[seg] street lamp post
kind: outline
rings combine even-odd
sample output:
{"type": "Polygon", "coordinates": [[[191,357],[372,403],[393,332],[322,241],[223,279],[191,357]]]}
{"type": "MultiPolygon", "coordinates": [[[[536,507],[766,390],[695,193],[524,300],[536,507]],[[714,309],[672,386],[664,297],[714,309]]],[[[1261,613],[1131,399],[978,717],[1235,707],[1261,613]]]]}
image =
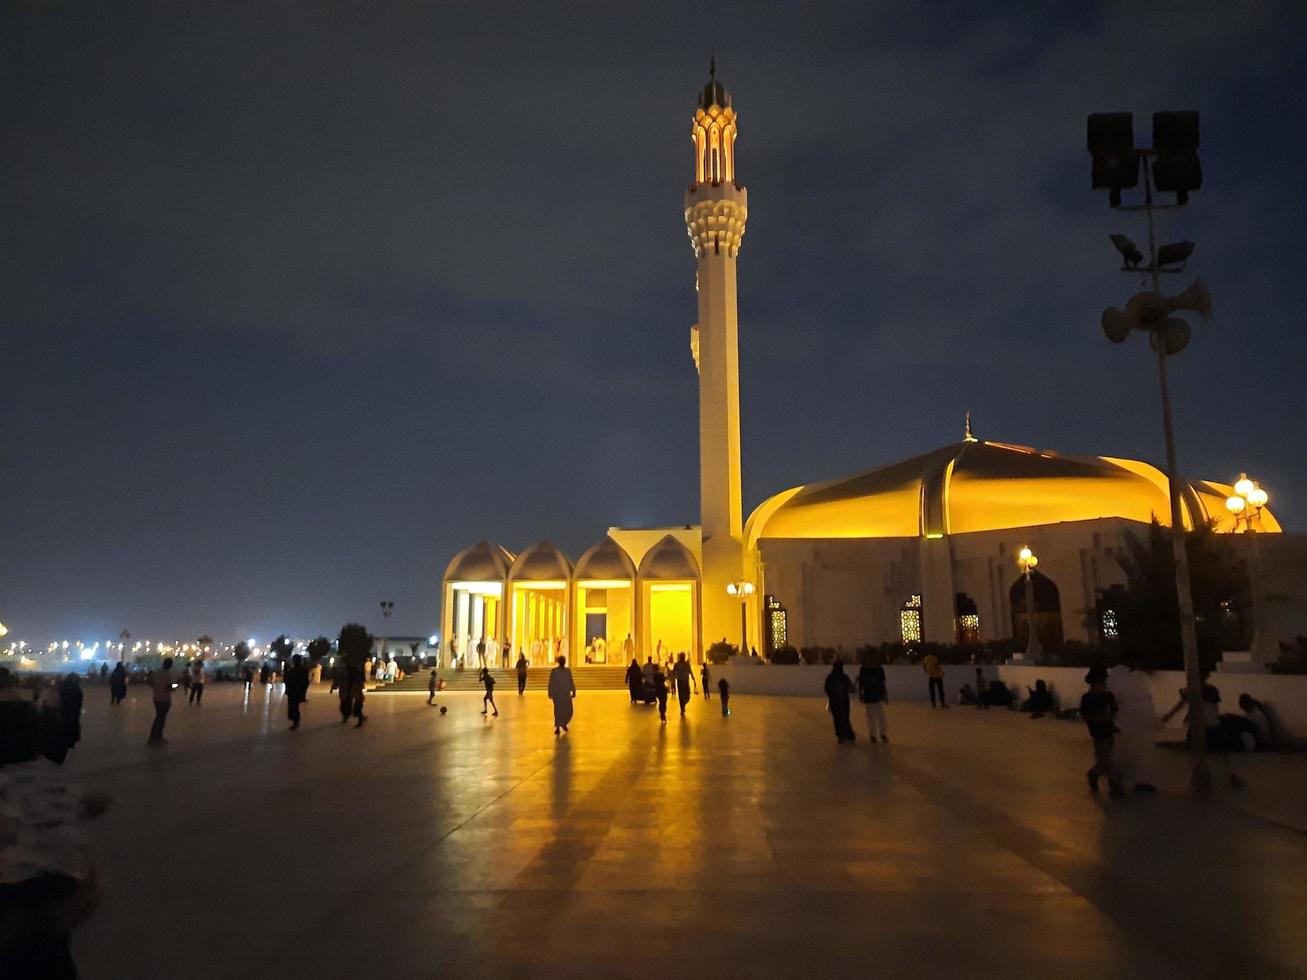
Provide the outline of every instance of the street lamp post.
{"type": "Polygon", "coordinates": [[[1018,553],[1018,564],[1023,574],[1028,630],[1028,642],[1024,657],[1034,663],[1042,654],[1042,646],[1039,640],[1036,626],[1034,593],[1031,573],[1038,563],[1038,558],[1028,546],[1023,546],[1018,553]]]}
{"type": "Polygon", "coordinates": [[[1191,333],[1188,323],[1171,315],[1176,310],[1194,310],[1206,317],[1212,312],[1207,290],[1200,281],[1173,297],[1160,293],[1160,274],[1180,274],[1194,248],[1192,241],[1156,246],[1154,211],[1187,205],[1189,192],[1201,188],[1202,176],[1198,155],[1199,121],[1198,112],[1157,112],[1153,118],[1153,148],[1135,148],[1131,113],[1094,114],[1088,117],[1088,147],[1093,157],[1092,187],[1110,190],[1109,203],[1114,209],[1146,212],[1148,238],[1146,255],[1125,235],[1111,235],[1112,242],[1123,258],[1122,272],[1147,275],[1152,288],[1132,295],[1124,310],[1108,309],[1102,316],[1102,328],[1112,342],[1122,344],[1134,329],[1146,333],[1157,356],[1170,502],[1170,519],[1180,633],[1186,677],[1188,712],[1187,741],[1192,760],[1191,787],[1200,794],[1211,789],[1202,709],[1202,674],[1198,653],[1182,502],[1183,487],[1178,469],[1166,360],[1187,347],[1191,333]],[[1121,189],[1137,187],[1142,168],[1144,204],[1122,208],[1121,189]],[[1153,190],[1176,193],[1175,205],[1154,203],[1153,190]]]}
{"type": "Polygon", "coordinates": [[[1261,511],[1269,501],[1268,492],[1242,472],[1233,487],[1235,493],[1226,499],[1227,510],[1233,515],[1236,532],[1242,523],[1248,544],[1253,613],[1253,633],[1250,645],[1250,652],[1254,662],[1263,665],[1278,657],[1278,650],[1266,627],[1261,565],[1256,533],[1261,511]]]}
{"type": "Polygon", "coordinates": [[[383,618],[384,625],[383,644],[381,655],[382,662],[385,661],[388,648],[389,632],[388,622],[394,607],[394,601],[384,600],[379,603],[383,618]]]}
{"type": "Polygon", "coordinates": [[[752,582],[743,581],[729,583],[726,588],[728,595],[741,597],[741,633],[742,641],[740,650],[741,656],[746,656],[748,652],[747,630],[747,612],[748,598],[755,593],[755,587],[752,582]]]}

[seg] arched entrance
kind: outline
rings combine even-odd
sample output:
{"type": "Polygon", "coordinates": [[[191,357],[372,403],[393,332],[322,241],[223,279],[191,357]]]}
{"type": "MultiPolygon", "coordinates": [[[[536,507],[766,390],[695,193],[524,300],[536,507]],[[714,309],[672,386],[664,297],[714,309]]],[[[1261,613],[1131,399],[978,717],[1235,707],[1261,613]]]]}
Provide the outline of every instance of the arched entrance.
{"type": "Polygon", "coordinates": [[[483,540],[456,555],[448,567],[443,580],[442,633],[436,655],[438,665],[454,667],[456,658],[466,665],[475,656],[475,647],[484,637],[488,643],[501,643],[505,628],[504,597],[509,568],[514,559],[511,553],[499,546],[483,540]]]}
{"type": "Polygon", "coordinates": [[[576,611],[577,628],[573,632],[572,662],[579,665],[629,662],[636,650],[636,569],[627,552],[610,537],[606,537],[580,556],[574,571],[574,590],[573,607],[576,611]]]}
{"type": "MultiPolygon", "coordinates": [[[[1034,615],[1036,634],[1045,650],[1059,650],[1063,643],[1063,629],[1060,605],[1060,592],[1055,583],[1040,571],[1036,570],[1030,572],[1034,603],[1034,615]]],[[[1014,633],[1013,641],[1016,648],[1024,649],[1028,646],[1029,632],[1028,611],[1024,576],[1019,576],[1009,589],[1009,597],[1014,633]]]]}
{"type": "Polygon", "coordinates": [[[642,561],[638,571],[639,647],[641,658],[662,658],[684,652],[693,663],[703,659],[699,641],[701,608],[700,571],[696,560],[688,548],[669,534],[652,547],[642,561]]]}
{"type": "Polygon", "coordinates": [[[567,640],[572,626],[570,597],[572,578],[571,562],[550,541],[544,540],[522,552],[514,562],[508,577],[509,622],[507,640],[514,649],[509,659],[515,659],[518,652],[524,652],[532,666],[549,666],[558,655],[568,652],[567,640]]]}

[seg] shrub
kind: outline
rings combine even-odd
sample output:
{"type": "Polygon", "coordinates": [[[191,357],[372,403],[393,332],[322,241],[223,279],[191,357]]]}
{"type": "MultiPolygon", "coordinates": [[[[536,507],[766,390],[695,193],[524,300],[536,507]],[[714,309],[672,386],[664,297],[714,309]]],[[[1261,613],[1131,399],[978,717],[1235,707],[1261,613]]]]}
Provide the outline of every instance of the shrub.
{"type": "Polygon", "coordinates": [[[706,657],[709,662],[713,664],[722,664],[726,663],[729,657],[739,652],[736,646],[725,641],[718,641],[711,644],[706,653],[706,657]]]}
{"type": "Polygon", "coordinates": [[[785,645],[772,651],[770,655],[770,659],[773,664],[780,664],[789,665],[798,664],[800,659],[799,651],[790,645],[785,645]]]}
{"type": "Polygon", "coordinates": [[[348,666],[356,668],[361,668],[370,655],[372,648],[372,637],[365,627],[356,623],[350,623],[342,627],[337,642],[339,654],[348,666]]]}

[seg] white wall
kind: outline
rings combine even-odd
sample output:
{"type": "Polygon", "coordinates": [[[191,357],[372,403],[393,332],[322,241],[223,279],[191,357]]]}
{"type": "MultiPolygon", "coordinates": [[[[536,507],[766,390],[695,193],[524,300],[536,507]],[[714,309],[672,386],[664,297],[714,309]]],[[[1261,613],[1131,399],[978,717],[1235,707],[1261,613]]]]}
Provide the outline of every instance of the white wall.
{"type": "MultiPolygon", "coordinates": [[[[1271,706],[1285,734],[1301,739],[1307,738],[1307,676],[1263,674],[1217,674],[1211,680],[1222,692],[1222,711],[1238,712],[1237,698],[1243,692],[1271,706]]],[[[731,685],[731,694],[824,697],[823,685],[830,668],[824,665],[766,665],[733,664],[709,666],[714,680],[725,677],[731,685]]],[[[991,665],[983,667],[986,679],[998,678],[1023,692],[1041,678],[1051,686],[1063,705],[1072,707],[1087,688],[1083,681],[1086,668],[991,665]]],[[[892,665],[886,667],[889,701],[928,703],[927,678],[920,666],[892,665]]],[[[1174,704],[1185,679],[1181,671],[1159,671],[1147,676],[1159,715],[1174,704]]],[[[950,704],[955,704],[962,683],[974,683],[975,667],[966,665],[945,666],[945,691],[950,704]]],[[[1182,712],[1171,721],[1178,734],[1182,712]]],[[[857,665],[845,665],[846,672],[856,676],[857,665]]]]}

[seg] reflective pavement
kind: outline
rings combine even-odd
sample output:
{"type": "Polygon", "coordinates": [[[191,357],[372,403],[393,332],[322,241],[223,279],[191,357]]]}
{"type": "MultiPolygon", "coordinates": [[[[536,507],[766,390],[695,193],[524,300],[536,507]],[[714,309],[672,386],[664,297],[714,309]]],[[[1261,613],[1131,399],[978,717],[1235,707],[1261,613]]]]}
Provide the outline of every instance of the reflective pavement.
{"type": "Polygon", "coordinates": [[[1183,794],[1184,758],[1160,752],[1159,796],[1119,801],[1089,797],[1083,777],[1091,755],[1083,726],[992,711],[890,705],[893,744],[838,746],[821,700],[736,697],[730,719],[699,697],[683,722],[673,709],[664,728],[651,707],[631,707],[622,693],[582,693],[569,734],[556,738],[544,696],[503,691],[500,718],[483,719],[475,694],[448,695],[443,718],[420,697],[370,696],[366,727],[342,726],[326,688],[313,692],[300,732],[287,733],[279,690],[257,688],[247,703],[233,687],[212,685],[203,706],[174,705],[164,749],[145,748],[151,711],[144,688],[113,710],[102,688],[88,688],[83,742],[71,757],[68,773],[115,796],[115,808],[93,828],[106,891],[103,904],[76,936],[75,951],[84,977],[662,977],[1009,976],[1080,977],[1307,976],[1307,834],[1256,810],[1258,783],[1306,773],[1301,757],[1243,761],[1250,790],[1200,803],[1183,794]]]}

